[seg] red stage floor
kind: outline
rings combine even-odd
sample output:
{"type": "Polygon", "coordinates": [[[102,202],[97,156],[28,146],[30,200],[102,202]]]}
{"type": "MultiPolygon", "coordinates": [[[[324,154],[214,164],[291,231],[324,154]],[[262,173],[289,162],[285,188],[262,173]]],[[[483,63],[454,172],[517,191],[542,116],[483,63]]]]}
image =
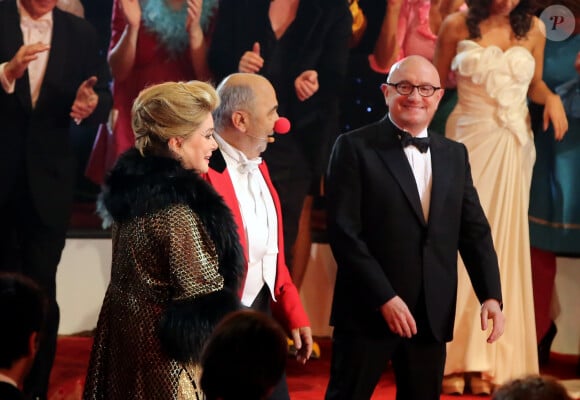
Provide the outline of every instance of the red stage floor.
{"type": "MultiPolygon", "coordinates": [[[[50,400],[80,400],[92,341],[91,337],[69,336],[59,337],[56,359],[51,379],[50,400]]],[[[320,359],[310,361],[303,367],[292,359],[288,360],[287,376],[292,400],[318,400],[323,399],[328,377],[330,358],[330,339],[318,339],[322,355],[320,359]]],[[[553,354],[550,363],[547,367],[542,369],[542,374],[554,376],[559,379],[575,379],[577,357],[553,354]]],[[[391,371],[387,369],[376,390],[372,400],[379,400],[394,399],[395,393],[394,379],[391,371]]],[[[490,399],[487,397],[466,395],[462,396],[450,396],[442,395],[441,400],[481,400],[490,399]]]]}

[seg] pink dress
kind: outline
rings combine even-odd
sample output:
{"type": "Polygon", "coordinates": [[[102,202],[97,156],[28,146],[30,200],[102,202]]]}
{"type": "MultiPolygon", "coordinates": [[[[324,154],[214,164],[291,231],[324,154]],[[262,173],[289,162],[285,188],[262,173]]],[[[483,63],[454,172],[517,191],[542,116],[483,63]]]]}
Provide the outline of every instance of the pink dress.
{"type": "MultiPolygon", "coordinates": [[[[434,53],[437,36],[431,31],[429,21],[429,15],[431,4],[430,0],[403,0],[399,16],[396,37],[397,43],[400,50],[396,62],[410,55],[420,55],[431,61],[433,60],[434,53]]],[[[377,63],[372,53],[369,57],[369,64],[375,72],[380,73],[388,74],[391,66],[383,69],[377,63]]]]}
{"type": "Polygon", "coordinates": [[[430,0],[404,0],[401,9],[398,22],[397,36],[397,40],[400,50],[398,60],[410,55],[421,55],[429,60],[433,60],[434,53],[437,36],[431,31],[429,21],[429,15],[431,4],[430,0]]]}
{"type": "MultiPolygon", "coordinates": [[[[134,136],[131,126],[131,108],[134,100],[142,89],[153,84],[169,81],[187,81],[195,78],[189,52],[187,50],[177,56],[169,54],[159,42],[154,33],[148,31],[142,24],[139,33],[136,49],[135,63],[127,79],[121,82],[113,82],[113,107],[118,112],[116,121],[111,132],[103,126],[98,132],[86,170],[86,176],[96,183],[101,184],[105,174],[116,161],[119,155],[134,145],[134,136]]],[[[112,27],[110,49],[114,48],[120,39],[125,28],[126,22],[118,0],[114,0],[112,19],[112,27]]]]}

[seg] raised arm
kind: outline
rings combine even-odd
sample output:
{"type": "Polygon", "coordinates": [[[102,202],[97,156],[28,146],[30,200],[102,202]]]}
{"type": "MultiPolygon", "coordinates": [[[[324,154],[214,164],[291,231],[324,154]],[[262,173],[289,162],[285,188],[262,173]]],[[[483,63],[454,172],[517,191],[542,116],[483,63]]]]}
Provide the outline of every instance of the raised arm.
{"type": "Polygon", "coordinates": [[[138,0],[115,0],[113,8],[112,25],[111,47],[108,58],[113,78],[118,82],[125,80],[129,75],[134,65],[136,53],[137,42],[141,21],[141,7],[138,0]]]}
{"type": "Polygon", "coordinates": [[[186,28],[189,34],[190,47],[189,47],[192,64],[196,79],[205,81],[210,79],[211,75],[207,60],[208,45],[206,36],[203,31],[200,23],[202,10],[203,0],[187,0],[187,7],[188,11],[186,23],[186,28]]]}
{"type": "Polygon", "coordinates": [[[467,29],[465,23],[465,14],[462,12],[457,12],[448,16],[442,23],[436,43],[433,63],[439,74],[442,86],[444,86],[447,77],[450,71],[452,61],[456,54],[457,50],[457,45],[459,41],[467,37],[467,29]]]}
{"type": "MultiPolygon", "coordinates": [[[[38,58],[38,54],[48,51],[50,47],[50,45],[39,42],[32,44],[21,46],[12,59],[2,64],[2,82],[6,81],[8,87],[8,84],[13,85],[14,82],[22,77],[27,69],[30,63],[38,58]]],[[[14,88],[10,91],[4,88],[7,93],[14,90],[14,88]]]]}
{"type": "Polygon", "coordinates": [[[387,4],[380,31],[375,46],[373,53],[373,57],[377,68],[383,71],[388,70],[393,63],[397,60],[400,49],[397,38],[398,21],[403,2],[403,0],[387,0],[387,4]]]}

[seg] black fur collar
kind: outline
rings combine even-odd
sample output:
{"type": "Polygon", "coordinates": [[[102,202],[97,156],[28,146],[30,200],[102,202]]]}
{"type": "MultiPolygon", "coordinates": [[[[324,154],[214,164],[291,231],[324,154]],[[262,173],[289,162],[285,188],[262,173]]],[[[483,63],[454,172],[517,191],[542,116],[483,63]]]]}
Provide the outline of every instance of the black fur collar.
{"type": "Polygon", "coordinates": [[[220,271],[226,280],[226,286],[237,290],[245,262],[237,233],[237,229],[231,212],[219,194],[196,172],[184,169],[178,161],[167,157],[143,156],[133,147],[121,156],[107,177],[99,201],[98,209],[105,222],[110,219],[118,223],[155,212],[174,204],[184,204],[189,206],[199,217],[215,244],[220,260],[220,271]],[[230,271],[221,271],[225,268],[230,271]]]}

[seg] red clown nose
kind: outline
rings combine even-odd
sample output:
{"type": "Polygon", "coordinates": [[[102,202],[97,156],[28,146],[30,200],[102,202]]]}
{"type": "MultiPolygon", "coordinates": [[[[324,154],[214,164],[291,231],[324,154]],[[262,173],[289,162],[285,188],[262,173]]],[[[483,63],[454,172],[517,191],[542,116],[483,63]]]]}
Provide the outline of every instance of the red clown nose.
{"type": "Polygon", "coordinates": [[[274,132],[278,134],[284,134],[288,133],[291,127],[290,121],[286,118],[284,117],[280,117],[275,123],[274,128],[274,132]]]}

